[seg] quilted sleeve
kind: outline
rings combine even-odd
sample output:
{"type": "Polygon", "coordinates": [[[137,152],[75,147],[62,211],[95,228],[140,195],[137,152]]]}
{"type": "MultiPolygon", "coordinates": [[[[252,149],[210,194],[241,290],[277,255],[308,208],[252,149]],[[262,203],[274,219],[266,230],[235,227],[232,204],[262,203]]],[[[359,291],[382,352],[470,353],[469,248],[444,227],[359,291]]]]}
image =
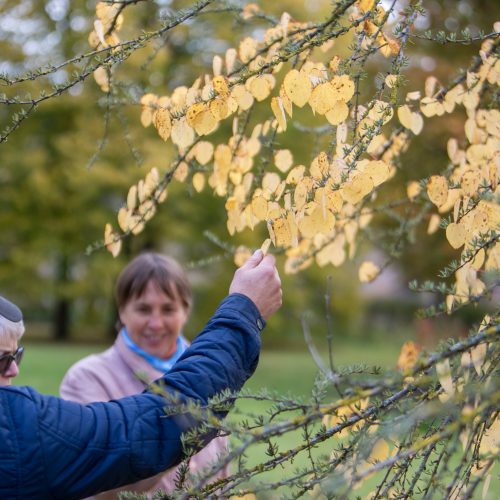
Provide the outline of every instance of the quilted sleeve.
{"type": "MultiPolygon", "coordinates": [[[[156,474],[179,463],[183,457],[181,434],[200,425],[199,418],[187,413],[165,414],[166,401],[161,396],[148,392],[138,395],[106,403],[81,404],[38,395],[38,419],[40,443],[45,461],[47,480],[51,495],[57,498],[80,498],[128,484],[156,474]]],[[[194,401],[203,405],[213,396],[225,389],[238,391],[256,368],[260,347],[260,330],[264,324],[254,303],[242,295],[234,294],[226,298],[206,326],[170,372],[160,380],[166,391],[184,401],[194,401]]]]}

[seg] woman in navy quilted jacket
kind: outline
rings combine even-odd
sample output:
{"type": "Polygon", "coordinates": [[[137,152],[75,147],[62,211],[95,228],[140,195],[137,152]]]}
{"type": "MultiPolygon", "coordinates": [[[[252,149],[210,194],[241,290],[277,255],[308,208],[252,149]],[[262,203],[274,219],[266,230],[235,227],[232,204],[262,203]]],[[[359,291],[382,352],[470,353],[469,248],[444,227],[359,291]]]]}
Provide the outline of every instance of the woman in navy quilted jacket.
{"type": "MultiPolygon", "coordinates": [[[[199,412],[192,414],[183,409],[165,414],[165,407],[174,404],[172,400],[197,403],[203,407],[214,396],[224,390],[238,391],[256,368],[260,347],[260,332],[266,319],[281,306],[281,285],[273,257],[258,251],[235,273],[229,292],[203,330],[184,353],[169,373],[160,379],[163,388],[169,395],[168,399],[149,391],[114,401],[84,405],[41,394],[30,388],[9,386],[10,379],[17,374],[20,357],[17,341],[0,343],[0,370],[3,366],[0,391],[0,498],[52,498],[77,499],[108,490],[155,475],[179,463],[185,456],[180,436],[203,423],[199,412]]],[[[0,303],[0,315],[12,324],[22,322],[22,315],[17,307],[4,299],[0,303]]],[[[215,437],[215,432],[207,431],[200,447],[215,437]]],[[[226,412],[219,412],[218,417],[223,418],[226,412]]]]}

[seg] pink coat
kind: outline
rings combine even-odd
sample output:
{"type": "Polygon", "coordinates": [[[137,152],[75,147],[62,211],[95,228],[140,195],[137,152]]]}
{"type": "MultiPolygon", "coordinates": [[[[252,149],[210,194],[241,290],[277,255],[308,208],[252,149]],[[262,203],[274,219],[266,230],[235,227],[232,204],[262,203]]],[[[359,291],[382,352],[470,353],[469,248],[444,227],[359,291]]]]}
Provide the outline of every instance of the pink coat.
{"type": "MultiPolygon", "coordinates": [[[[129,349],[119,335],[113,346],[99,354],[91,355],[79,361],[68,370],[60,386],[60,393],[62,398],[86,404],[98,401],[107,401],[140,393],[145,389],[145,384],[141,380],[145,380],[149,384],[164,374],[152,367],[146,360],[129,349]],[[136,375],[140,374],[140,381],[136,375]]],[[[190,471],[195,473],[208,466],[217,459],[217,455],[227,451],[228,440],[224,437],[220,437],[213,440],[202,450],[190,459],[190,471]]],[[[121,491],[147,492],[149,496],[159,489],[170,493],[175,487],[174,480],[178,468],[173,468],[152,480],[144,481],[125,487],[121,491]]],[[[213,479],[225,477],[230,473],[227,468],[217,474],[213,479]]],[[[117,496],[109,495],[110,499],[117,496]]]]}

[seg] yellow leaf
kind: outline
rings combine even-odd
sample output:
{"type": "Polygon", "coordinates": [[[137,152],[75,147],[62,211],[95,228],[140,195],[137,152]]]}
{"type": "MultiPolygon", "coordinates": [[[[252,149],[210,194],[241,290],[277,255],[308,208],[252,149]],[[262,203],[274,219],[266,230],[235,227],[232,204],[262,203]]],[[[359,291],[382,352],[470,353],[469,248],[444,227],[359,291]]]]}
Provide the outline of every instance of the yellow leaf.
{"type": "Polygon", "coordinates": [[[448,241],[453,248],[457,249],[464,245],[466,236],[466,232],[465,228],[462,224],[458,223],[450,223],[446,228],[446,237],[448,241]]]}
{"type": "Polygon", "coordinates": [[[329,82],[321,83],[314,88],[311,93],[309,100],[309,104],[314,112],[323,115],[328,111],[333,108],[337,100],[337,95],[334,90],[332,86],[329,82]]]}
{"type": "Polygon", "coordinates": [[[229,74],[234,70],[234,66],[237,58],[237,53],[236,49],[232,48],[228,48],[226,52],[225,57],[226,73],[229,74]]]}
{"type": "Polygon", "coordinates": [[[267,219],[268,205],[268,201],[262,196],[257,196],[252,199],[251,205],[253,213],[257,219],[261,221],[267,219]]]}
{"type": "Polygon", "coordinates": [[[207,141],[200,141],[195,145],[193,153],[195,158],[201,165],[205,165],[212,160],[214,152],[214,148],[213,144],[207,141]]]}
{"type": "Polygon", "coordinates": [[[240,42],[239,47],[239,52],[238,50],[240,60],[244,63],[246,63],[256,56],[257,52],[258,41],[250,37],[246,37],[240,42]]]}
{"type": "Polygon", "coordinates": [[[347,118],[349,113],[349,109],[346,103],[340,100],[335,102],[334,106],[326,112],[325,116],[330,124],[337,125],[343,122],[347,118]]]}
{"type": "Polygon", "coordinates": [[[250,19],[260,12],[260,8],[257,4],[253,3],[250,3],[245,5],[241,14],[243,19],[246,20],[250,19]]]}
{"type": "Polygon", "coordinates": [[[153,115],[158,101],[158,97],[154,94],[149,93],[142,96],[140,102],[142,106],[141,119],[141,124],[145,127],[147,127],[151,124],[153,115]]]}
{"type": "Polygon", "coordinates": [[[129,188],[129,189],[127,197],[127,205],[128,211],[133,212],[137,205],[137,187],[134,185],[129,188]]]}
{"type": "Polygon", "coordinates": [[[286,116],[281,97],[273,97],[271,101],[271,108],[282,131],[285,131],[287,127],[286,116]]]}
{"type": "Polygon", "coordinates": [[[283,108],[287,114],[291,117],[292,117],[293,113],[293,106],[292,102],[287,95],[285,91],[283,86],[281,86],[279,94],[279,96],[281,99],[281,103],[283,108]]]}
{"type": "Polygon", "coordinates": [[[312,86],[308,75],[303,72],[300,72],[295,69],[290,70],[284,78],[283,86],[286,94],[292,103],[302,108],[309,100],[312,90],[312,86]]]}
{"type": "Polygon", "coordinates": [[[282,216],[283,214],[283,210],[279,204],[280,203],[278,203],[274,201],[269,201],[268,204],[268,209],[267,218],[270,219],[276,219],[282,216]]]}
{"type": "Polygon", "coordinates": [[[262,243],[261,247],[261,251],[262,251],[264,255],[267,255],[271,242],[271,240],[272,239],[268,238],[262,243]]]}
{"type": "Polygon", "coordinates": [[[423,120],[420,114],[412,112],[408,105],[404,105],[398,108],[398,117],[400,122],[405,128],[410,129],[416,136],[420,133],[423,127],[423,120]]]}
{"type": "Polygon", "coordinates": [[[154,125],[157,130],[160,137],[166,142],[170,136],[172,129],[172,124],[169,110],[165,108],[158,108],[154,114],[154,125]]]}
{"type": "Polygon", "coordinates": [[[351,79],[349,75],[342,75],[340,76],[334,76],[330,83],[334,90],[335,99],[340,100],[346,102],[350,100],[353,96],[355,91],[355,84],[351,79]]]}
{"type": "Polygon", "coordinates": [[[292,236],[290,228],[288,221],[284,218],[278,218],[273,221],[273,229],[275,237],[275,246],[280,247],[287,247],[291,245],[292,240],[292,236]]]}
{"type": "Polygon", "coordinates": [[[400,351],[399,357],[397,363],[397,369],[401,371],[405,371],[413,369],[415,366],[421,349],[415,343],[411,341],[406,341],[403,345],[400,351]]]}
{"type": "Polygon", "coordinates": [[[500,449],[500,418],[497,416],[491,425],[487,430],[482,438],[480,447],[479,452],[481,454],[491,453],[497,456],[500,449]]]}
{"type": "Polygon", "coordinates": [[[471,262],[470,264],[472,269],[479,270],[481,269],[485,261],[486,255],[486,253],[484,249],[480,249],[477,253],[474,258],[471,262]]]}
{"type": "Polygon", "coordinates": [[[176,180],[180,182],[184,182],[184,181],[187,177],[189,169],[189,168],[186,162],[181,162],[177,167],[172,177],[176,180]]]}
{"type": "Polygon", "coordinates": [[[193,176],[192,181],[194,189],[198,192],[202,191],[205,185],[205,177],[203,173],[201,172],[196,172],[193,176]]]}
{"type": "Polygon", "coordinates": [[[194,140],[195,136],[194,131],[188,124],[185,117],[183,117],[173,122],[171,134],[172,141],[179,149],[184,149],[192,144],[194,140]]]}
{"type": "Polygon", "coordinates": [[[424,97],[420,102],[420,109],[424,116],[428,117],[432,117],[436,115],[440,116],[444,114],[444,108],[442,103],[433,98],[429,97],[424,97]]]}
{"type": "Polygon", "coordinates": [[[303,236],[306,238],[312,238],[319,233],[326,233],[332,230],[335,224],[335,216],[328,210],[324,211],[321,206],[316,206],[310,215],[304,216],[298,223],[298,228],[303,236]]]}
{"type": "Polygon", "coordinates": [[[210,110],[206,109],[197,115],[194,120],[194,128],[197,134],[201,136],[210,134],[217,128],[218,122],[214,115],[210,110]]]}
{"type": "Polygon", "coordinates": [[[304,176],[305,170],[305,166],[303,165],[299,165],[290,170],[290,171],[287,176],[286,181],[287,184],[297,184],[304,176]]]}
{"type": "Polygon", "coordinates": [[[345,201],[354,205],[364,198],[367,194],[371,192],[374,186],[373,182],[369,175],[361,174],[356,175],[342,187],[342,195],[345,201]]]}
{"type": "Polygon", "coordinates": [[[436,370],[438,377],[439,381],[447,396],[453,396],[455,392],[451,375],[451,371],[450,364],[448,359],[436,364],[436,370]]]}
{"type": "Polygon", "coordinates": [[[307,183],[302,180],[297,183],[294,193],[294,200],[295,210],[299,210],[305,205],[309,190],[307,183]]]}
{"type": "Polygon", "coordinates": [[[209,108],[211,113],[217,122],[222,120],[228,117],[230,113],[230,109],[228,103],[228,99],[223,97],[219,97],[210,101],[209,108]]]}
{"type": "Polygon", "coordinates": [[[274,76],[265,74],[267,75],[256,76],[249,78],[246,83],[246,86],[248,90],[257,101],[262,101],[266,99],[270,94],[274,86],[273,84],[274,76]]]}
{"type": "Polygon", "coordinates": [[[108,222],[105,226],[104,237],[104,243],[107,250],[111,253],[114,258],[120,253],[122,243],[120,238],[118,234],[114,232],[111,225],[108,222]]]}
{"type": "Polygon", "coordinates": [[[365,13],[370,11],[374,6],[375,4],[375,0],[360,0],[357,2],[357,6],[361,13],[365,13]]]}
{"type": "Polygon", "coordinates": [[[477,194],[482,178],[481,173],[476,170],[466,170],[462,176],[461,182],[461,186],[465,194],[469,196],[473,196],[477,194]]]}
{"type": "Polygon", "coordinates": [[[103,92],[109,92],[110,88],[109,83],[110,83],[107,69],[103,67],[99,67],[94,71],[93,75],[96,82],[99,86],[103,92]]]}
{"type": "Polygon", "coordinates": [[[254,98],[252,94],[242,85],[235,85],[231,91],[231,96],[236,102],[241,110],[244,111],[248,110],[254,103],[254,98]]]}
{"type": "Polygon", "coordinates": [[[394,112],[392,107],[390,103],[380,100],[375,100],[371,109],[368,116],[371,120],[376,121],[381,120],[383,124],[387,123],[392,119],[394,112]]]}
{"type": "Polygon", "coordinates": [[[319,181],[322,181],[328,175],[329,171],[329,164],[327,155],[325,152],[321,152],[312,160],[310,168],[310,173],[313,178],[319,181]]]}
{"type": "Polygon", "coordinates": [[[431,176],[427,185],[427,193],[431,202],[438,206],[438,207],[442,205],[447,201],[448,193],[448,183],[445,177],[436,175],[431,176]]]}
{"type": "Polygon", "coordinates": [[[280,179],[279,175],[273,172],[269,172],[264,175],[264,176],[262,180],[262,186],[263,190],[267,191],[271,194],[273,194],[281,183],[281,179],[280,179]]]}
{"type": "Polygon", "coordinates": [[[328,209],[334,213],[338,213],[341,211],[343,204],[343,199],[341,194],[338,190],[336,191],[329,191],[326,196],[326,205],[328,209]]]}
{"type": "Polygon", "coordinates": [[[167,187],[158,187],[154,194],[157,203],[163,203],[167,198],[168,192],[166,188],[167,187]]]}
{"type": "Polygon", "coordinates": [[[287,149],[282,149],[284,150],[279,150],[275,152],[274,157],[274,163],[279,170],[284,173],[288,171],[291,167],[293,163],[293,157],[291,152],[287,149]]]}
{"type": "Polygon", "coordinates": [[[207,106],[206,104],[201,102],[198,102],[193,104],[187,109],[185,117],[188,125],[193,128],[194,128],[195,119],[202,113],[207,110],[207,106]]]}
{"type": "Polygon", "coordinates": [[[124,207],[123,207],[118,211],[117,220],[119,225],[123,232],[127,232],[129,228],[129,220],[130,212],[124,207]]]}
{"type": "Polygon", "coordinates": [[[377,265],[370,261],[364,261],[361,265],[358,271],[358,275],[360,282],[364,283],[368,283],[374,280],[380,273],[380,269],[377,265]]]}
{"type": "Polygon", "coordinates": [[[397,85],[398,79],[399,78],[398,75],[387,75],[385,79],[385,83],[389,88],[393,88],[397,85]]]}
{"type": "Polygon", "coordinates": [[[419,182],[415,181],[412,181],[408,183],[407,188],[407,194],[408,198],[412,201],[418,196],[421,191],[421,186],[419,182]]]}
{"type": "Polygon", "coordinates": [[[215,55],[213,59],[212,64],[213,74],[217,77],[221,75],[223,62],[222,58],[218,55],[215,55]]]}
{"type": "Polygon", "coordinates": [[[144,183],[144,188],[145,198],[149,198],[155,190],[157,186],[159,181],[159,176],[158,171],[154,166],[146,176],[144,183]]]}
{"type": "Polygon", "coordinates": [[[389,165],[381,160],[376,161],[369,161],[364,168],[363,171],[365,174],[369,175],[373,182],[374,186],[378,186],[387,180],[390,176],[391,171],[389,165]]]}
{"type": "Polygon", "coordinates": [[[440,224],[440,219],[439,215],[435,214],[432,214],[429,220],[429,222],[427,230],[427,234],[432,234],[436,232],[439,228],[440,224]]]}
{"type": "Polygon", "coordinates": [[[214,77],[212,82],[214,90],[217,94],[224,96],[228,96],[229,94],[229,88],[228,83],[225,77],[221,75],[214,77]]]}
{"type": "Polygon", "coordinates": [[[329,68],[333,73],[337,72],[341,60],[340,57],[337,55],[332,57],[328,64],[329,68]]]}

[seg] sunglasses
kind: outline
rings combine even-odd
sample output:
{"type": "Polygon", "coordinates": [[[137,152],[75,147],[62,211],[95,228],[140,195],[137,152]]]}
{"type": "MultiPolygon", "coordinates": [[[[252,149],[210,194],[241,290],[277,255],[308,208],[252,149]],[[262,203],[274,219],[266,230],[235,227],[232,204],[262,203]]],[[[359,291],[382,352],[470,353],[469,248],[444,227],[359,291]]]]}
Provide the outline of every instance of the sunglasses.
{"type": "Polygon", "coordinates": [[[5,376],[11,365],[14,360],[18,366],[20,364],[23,356],[24,351],[24,347],[20,346],[14,353],[7,353],[0,356],[0,375],[5,376]]]}

